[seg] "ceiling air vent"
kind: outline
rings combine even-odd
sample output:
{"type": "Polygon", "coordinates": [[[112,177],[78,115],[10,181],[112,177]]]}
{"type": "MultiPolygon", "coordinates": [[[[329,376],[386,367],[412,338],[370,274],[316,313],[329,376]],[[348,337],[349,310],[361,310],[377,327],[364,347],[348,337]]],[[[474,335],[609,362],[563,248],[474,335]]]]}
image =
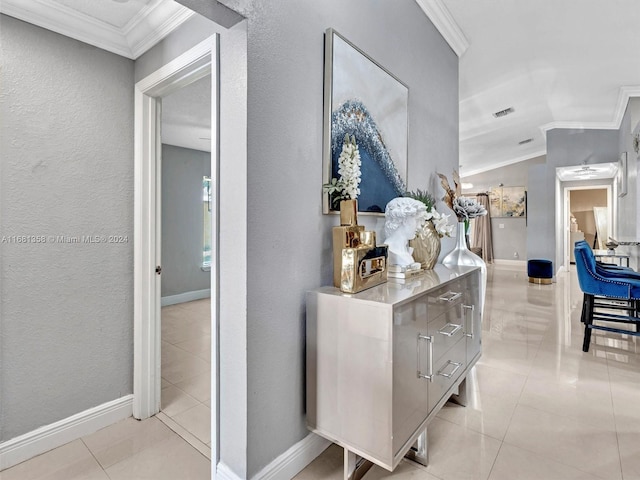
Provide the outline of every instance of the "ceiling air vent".
{"type": "Polygon", "coordinates": [[[513,107],[509,107],[509,108],[493,113],[493,116],[496,118],[504,117],[505,116],[514,112],[514,111],[513,107]]]}
{"type": "Polygon", "coordinates": [[[523,145],[529,143],[533,141],[533,138],[529,138],[524,140],[523,140],[517,143],[520,145],[523,145]]]}

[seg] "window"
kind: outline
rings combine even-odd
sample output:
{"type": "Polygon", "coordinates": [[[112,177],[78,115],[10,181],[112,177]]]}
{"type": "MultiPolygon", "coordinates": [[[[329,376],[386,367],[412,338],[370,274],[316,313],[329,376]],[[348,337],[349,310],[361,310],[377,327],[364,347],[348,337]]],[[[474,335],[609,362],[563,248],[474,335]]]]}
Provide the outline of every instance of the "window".
{"type": "Polygon", "coordinates": [[[212,207],[211,178],[205,176],[202,183],[203,201],[203,249],[202,266],[204,270],[209,270],[211,266],[211,238],[212,226],[211,221],[212,217],[211,213],[212,207]]]}

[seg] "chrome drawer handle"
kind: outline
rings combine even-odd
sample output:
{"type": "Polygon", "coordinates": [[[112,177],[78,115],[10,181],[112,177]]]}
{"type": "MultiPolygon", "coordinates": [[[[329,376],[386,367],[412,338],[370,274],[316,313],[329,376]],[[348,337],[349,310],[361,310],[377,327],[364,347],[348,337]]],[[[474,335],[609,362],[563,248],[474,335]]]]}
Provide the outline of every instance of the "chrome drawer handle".
{"type": "Polygon", "coordinates": [[[417,358],[418,364],[417,373],[417,377],[426,379],[432,382],[433,380],[433,337],[419,334],[417,336],[417,358]],[[429,373],[424,375],[421,371],[421,365],[420,344],[421,340],[426,340],[429,346],[428,353],[428,357],[429,373]]]}
{"type": "Polygon", "coordinates": [[[462,363],[457,362],[453,362],[450,360],[448,360],[447,363],[437,374],[446,378],[451,378],[457,371],[462,365],[462,363]],[[444,371],[449,365],[453,365],[454,369],[449,373],[443,373],[444,371]]]}
{"type": "Polygon", "coordinates": [[[455,301],[456,300],[462,296],[462,292],[456,292],[450,291],[438,297],[438,300],[442,301],[451,302],[455,301]]]}
{"type": "Polygon", "coordinates": [[[446,336],[451,337],[456,333],[463,327],[462,324],[456,324],[448,323],[437,332],[439,333],[446,336]],[[452,330],[448,332],[444,331],[445,329],[453,327],[453,329],[452,330]]]}
{"type": "Polygon", "coordinates": [[[472,316],[471,314],[470,331],[472,333],[465,333],[464,335],[473,339],[474,337],[474,317],[473,319],[475,309],[475,305],[464,305],[463,303],[462,307],[463,311],[463,317],[465,317],[464,312],[464,310],[471,310],[472,316]]]}

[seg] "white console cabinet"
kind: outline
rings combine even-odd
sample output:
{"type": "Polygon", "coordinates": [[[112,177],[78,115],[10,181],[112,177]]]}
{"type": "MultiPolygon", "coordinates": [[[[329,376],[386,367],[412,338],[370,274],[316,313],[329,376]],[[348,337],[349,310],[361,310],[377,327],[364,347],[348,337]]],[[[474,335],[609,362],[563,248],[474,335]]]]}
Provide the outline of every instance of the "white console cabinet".
{"type": "Polygon", "coordinates": [[[481,314],[479,310],[480,270],[475,267],[446,267],[437,264],[435,269],[400,283],[393,280],[356,294],[344,294],[334,287],[325,287],[307,293],[307,422],[310,430],[345,448],[345,478],[349,478],[356,455],[392,471],[409,451],[417,461],[427,464],[426,429],[429,422],[452,394],[463,393],[465,377],[481,355],[481,314]]]}

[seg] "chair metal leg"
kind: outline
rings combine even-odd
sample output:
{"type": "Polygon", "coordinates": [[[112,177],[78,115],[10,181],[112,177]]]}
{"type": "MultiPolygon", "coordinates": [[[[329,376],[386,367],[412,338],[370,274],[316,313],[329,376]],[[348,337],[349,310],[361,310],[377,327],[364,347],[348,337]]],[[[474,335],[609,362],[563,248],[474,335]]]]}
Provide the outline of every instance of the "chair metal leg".
{"type": "Polygon", "coordinates": [[[583,345],[583,352],[588,352],[589,348],[592,330],[591,327],[593,320],[594,296],[589,294],[585,294],[584,297],[585,319],[584,317],[585,329],[583,345]]]}

